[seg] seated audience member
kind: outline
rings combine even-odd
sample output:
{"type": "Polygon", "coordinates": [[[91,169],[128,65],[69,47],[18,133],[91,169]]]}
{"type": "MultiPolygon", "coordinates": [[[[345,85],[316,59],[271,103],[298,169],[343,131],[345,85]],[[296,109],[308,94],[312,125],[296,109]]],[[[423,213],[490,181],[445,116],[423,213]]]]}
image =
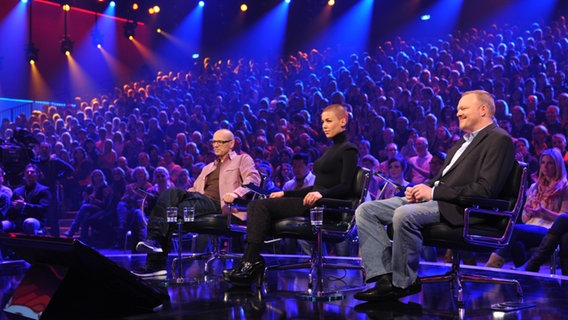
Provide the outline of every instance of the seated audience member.
{"type": "Polygon", "coordinates": [[[408,177],[411,183],[415,185],[422,183],[428,180],[430,173],[429,163],[432,158],[432,154],[428,150],[428,141],[425,137],[420,137],[416,139],[415,146],[417,155],[408,159],[408,165],[410,169],[408,177]]]}
{"type": "Polygon", "coordinates": [[[174,181],[174,185],[175,187],[180,189],[187,190],[193,185],[193,181],[191,180],[190,175],[188,170],[184,168],[180,169],[176,179],[174,181]]]}
{"type": "Polygon", "coordinates": [[[558,149],[566,163],[566,159],[568,158],[567,146],[567,142],[566,137],[563,133],[557,133],[553,135],[552,136],[551,141],[552,147],[558,149]]]}
{"type": "Polygon", "coordinates": [[[164,167],[159,166],[154,169],[154,173],[152,181],[153,185],[148,191],[156,196],[156,197],[164,191],[168,189],[175,187],[173,183],[170,179],[169,171],[164,167]]]}
{"type": "Polygon", "coordinates": [[[286,182],[294,178],[293,171],[291,163],[285,162],[283,162],[277,167],[276,171],[276,175],[274,179],[275,182],[278,187],[282,188],[286,182]]]}
{"type": "Polygon", "coordinates": [[[161,166],[165,167],[168,171],[169,172],[171,181],[174,182],[177,180],[177,176],[178,176],[182,168],[182,167],[174,162],[175,156],[175,152],[172,150],[166,150],[163,152],[162,159],[158,165],[161,166]]]}
{"type": "Polygon", "coordinates": [[[416,139],[418,138],[418,132],[416,129],[412,128],[410,130],[409,137],[405,145],[402,147],[400,152],[402,156],[406,159],[408,159],[417,155],[416,153],[415,146],[416,139]]]}
{"type": "Polygon", "coordinates": [[[282,190],[278,187],[277,187],[273,179],[273,172],[271,164],[267,161],[263,160],[264,161],[261,161],[255,166],[260,175],[263,177],[263,189],[268,190],[266,191],[273,192],[279,191],[282,190]]]}
{"type": "Polygon", "coordinates": [[[309,165],[309,156],[304,153],[296,153],[292,158],[292,170],[294,177],[286,182],[282,188],[282,191],[294,190],[299,189],[313,185],[315,179],[315,175],[311,171],[309,165]]]}
{"type": "MultiPolygon", "coordinates": [[[[126,234],[130,229],[132,236],[132,251],[135,252],[135,247],[138,242],[146,239],[146,218],[143,209],[143,203],[146,197],[146,193],[153,185],[148,181],[149,175],[145,167],[139,166],[133,169],[132,174],[134,181],[126,186],[126,190],[123,196],[117,206],[118,225],[117,238],[120,241],[124,241],[126,234]]],[[[124,247],[123,243],[119,242],[119,247],[124,247]]]]}
{"type": "Polygon", "coordinates": [[[538,159],[533,156],[530,152],[530,145],[527,139],[523,138],[518,138],[515,142],[515,159],[520,162],[525,162],[523,163],[527,164],[528,173],[531,178],[526,180],[531,181],[536,181],[537,179],[536,175],[539,167],[539,163],[538,159]]]}
{"type": "Polygon", "coordinates": [[[553,148],[542,151],[540,158],[540,169],[537,181],[531,185],[527,193],[527,198],[522,215],[523,224],[516,224],[510,241],[509,245],[492,253],[486,265],[488,267],[500,268],[503,264],[508,256],[512,255],[514,266],[518,267],[522,266],[527,260],[527,249],[538,246],[553,223],[556,218],[560,215],[568,212],[568,184],[565,167],[562,156],[557,149],[553,148]]]}
{"type": "Polygon", "coordinates": [[[11,204],[2,222],[2,230],[5,232],[20,232],[35,235],[42,231],[45,225],[45,221],[51,198],[51,193],[47,187],[37,182],[40,174],[39,168],[33,164],[28,164],[24,170],[24,184],[13,191],[11,204]]]}
{"type": "Polygon", "coordinates": [[[539,157],[541,152],[549,148],[551,144],[550,141],[550,136],[547,128],[543,125],[538,125],[533,128],[532,135],[531,147],[532,153],[535,157],[539,157]]]}
{"type": "Polygon", "coordinates": [[[258,186],[260,182],[260,176],[255,167],[254,161],[249,155],[244,153],[239,155],[232,151],[234,144],[234,136],[232,132],[226,129],[220,129],[214,133],[211,143],[217,159],[205,166],[196,180],[193,187],[186,191],[178,188],[170,188],[160,192],[156,204],[152,209],[147,228],[148,232],[147,239],[138,243],[136,247],[137,252],[147,252],[146,264],[140,268],[132,271],[135,275],[144,278],[163,278],[167,274],[166,267],[166,261],[170,247],[172,231],[167,221],[166,212],[166,207],[177,207],[180,215],[184,207],[194,207],[197,216],[228,209],[227,204],[232,202],[237,198],[242,198],[248,193],[248,189],[244,188],[242,184],[252,183],[258,186]]]}
{"type": "Polygon", "coordinates": [[[563,275],[568,276],[568,214],[564,213],[555,218],[554,222],[545,235],[536,251],[531,257],[524,267],[526,271],[538,272],[541,265],[548,261],[558,246],[560,244],[560,266],[563,275]]]}
{"type": "Polygon", "coordinates": [[[380,198],[385,199],[391,198],[395,196],[402,196],[404,193],[405,187],[410,184],[407,180],[403,179],[407,169],[407,162],[399,155],[392,158],[387,161],[387,177],[390,181],[389,182],[385,181],[386,185],[380,198]]]}
{"type": "MultiPolygon", "coordinates": [[[[380,165],[379,161],[372,155],[369,154],[362,157],[361,161],[361,166],[369,170],[373,173],[379,172],[380,165]]],[[[375,200],[381,189],[381,179],[376,175],[372,175],[368,191],[369,193],[368,198],[375,200]]]]}
{"type": "Polygon", "coordinates": [[[398,150],[398,146],[394,143],[388,143],[385,147],[385,152],[386,158],[384,161],[380,162],[380,166],[379,171],[383,173],[388,173],[388,160],[389,160],[399,154],[398,150]]]}
{"type": "Polygon", "coordinates": [[[0,170],[0,209],[1,219],[4,220],[9,209],[11,205],[11,201],[13,193],[13,192],[9,187],[4,185],[5,175],[4,171],[1,167],[0,170]]]}
{"type": "Polygon", "coordinates": [[[73,178],[66,184],[64,186],[65,190],[71,190],[74,192],[66,192],[66,195],[72,197],[71,204],[67,206],[76,210],[80,207],[82,199],[81,196],[81,192],[90,182],[90,175],[93,169],[93,163],[87,156],[85,149],[81,147],[76,147],[73,153],[73,160],[72,164],[74,168],[73,178]]]}
{"type": "Polygon", "coordinates": [[[71,238],[80,229],[80,239],[85,242],[89,242],[89,228],[94,225],[100,222],[105,218],[107,213],[114,208],[111,207],[112,203],[112,191],[106,180],[106,178],[102,170],[96,168],[91,174],[91,183],[86,188],[83,193],[83,202],[72,223],[69,229],[65,232],[64,236],[71,238]]]}

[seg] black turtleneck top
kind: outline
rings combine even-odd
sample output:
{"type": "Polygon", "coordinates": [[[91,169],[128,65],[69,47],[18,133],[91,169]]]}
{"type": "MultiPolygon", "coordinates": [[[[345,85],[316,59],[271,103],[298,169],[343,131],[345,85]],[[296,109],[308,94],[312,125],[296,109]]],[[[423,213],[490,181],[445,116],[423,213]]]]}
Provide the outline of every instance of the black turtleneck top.
{"type": "Polygon", "coordinates": [[[317,191],[321,193],[324,198],[348,199],[351,194],[351,190],[356,174],[358,159],[358,150],[356,146],[347,140],[347,133],[343,131],[332,138],[333,143],[314,164],[313,169],[316,177],[313,186],[296,190],[285,191],[285,197],[304,197],[308,192],[317,191]]]}

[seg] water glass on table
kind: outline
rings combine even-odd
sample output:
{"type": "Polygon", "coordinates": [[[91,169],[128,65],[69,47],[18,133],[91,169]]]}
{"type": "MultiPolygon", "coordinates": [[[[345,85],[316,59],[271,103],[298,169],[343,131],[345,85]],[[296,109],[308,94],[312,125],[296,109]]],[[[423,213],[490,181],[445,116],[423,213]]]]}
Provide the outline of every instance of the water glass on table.
{"type": "Polygon", "coordinates": [[[176,223],[178,220],[178,208],[176,207],[167,207],[166,210],[167,218],[167,222],[170,223],[176,223]]]}
{"type": "Polygon", "coordinates": [[[195,219],[195,208],[191,206],[189,207],[184,207],[183,210],[183,216],[184,222],[193,222],[195,219]]]}
{"type": "Polygon", "coordinates": [[[311,225],[314,226],[321,226],[323,223],[323,216],[324,208],[322,207],[314,207],[310,209],[310,215],[311,225]]]}

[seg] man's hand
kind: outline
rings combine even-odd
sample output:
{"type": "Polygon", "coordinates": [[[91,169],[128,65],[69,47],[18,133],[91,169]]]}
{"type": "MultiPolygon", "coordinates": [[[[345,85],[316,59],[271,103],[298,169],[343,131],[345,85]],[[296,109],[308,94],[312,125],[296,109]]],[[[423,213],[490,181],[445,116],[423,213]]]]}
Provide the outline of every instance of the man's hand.
{"type": "Polygon", "coordinates": [[[432,188],[424,184],[420,184],[415,186],[407,188],[405,192],[405,196],[407,200],[411,203],[423,202],[432,200],[432,188]]]}
{"type": "Polygon", "coordinates": [[[306,206],[313,206],[315,203],[317,201],[323,197],[318,191],[313,191],[311,192],[310,192],[305,196],[303,200],[303,204],[306,206]]]}
{"type": "Polygon", "coordinates": [[[236,198],[240,198],[239,197],[236,193],[232,192],[228,193],[226,193],[223,197],[223,201],[226,203],[233,203],[236,198]]]}
{"type": "Polygon", "coordinates": [[[276,192],[272,192],[269,196],[269,198],[280,198],[284,197],[284,192],[282,191],[278,191],[276,192]]]}
{"type": "Polygon", "coordinates": [[[24,207],[25,201],[24,199],[20,197],[20,198],[17,199],[12,201],[12,205],[15,209],[19,210],[24,207]]]}

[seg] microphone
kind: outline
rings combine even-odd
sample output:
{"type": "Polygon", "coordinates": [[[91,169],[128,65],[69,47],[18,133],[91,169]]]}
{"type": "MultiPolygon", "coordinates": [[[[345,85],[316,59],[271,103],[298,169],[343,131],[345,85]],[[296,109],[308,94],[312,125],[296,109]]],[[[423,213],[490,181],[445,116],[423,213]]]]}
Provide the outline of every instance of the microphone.
{"type": "Polygon", "coordinates": [[[395,182],[386,176],[381,172],[379,171],[375,171],[377,172],[373,172],[373,176],[374,175],[382,179],[387,183],[391,184],[392,185],[397,189],[401,190],[405,190],[406,188],[406,186],[401,185],[395,182]]]}
{"type": "Polygon", "coordinates": [[[271,192],[265,189],[261,188],[257,186],[252,183],[247,183],[249,184],[241,184],[242,187],[247,188],[252,191],[262,196],[266,196],[270,195],[271,192]]]}
{"type": "Polygon", "coordinates": [[[146,190],[140,187],[136,187],[135,189],[140,192],[144,194],[144,195],[152,198],[156,198],[158,196],[155,193],[149,192],[146,190]]]}

